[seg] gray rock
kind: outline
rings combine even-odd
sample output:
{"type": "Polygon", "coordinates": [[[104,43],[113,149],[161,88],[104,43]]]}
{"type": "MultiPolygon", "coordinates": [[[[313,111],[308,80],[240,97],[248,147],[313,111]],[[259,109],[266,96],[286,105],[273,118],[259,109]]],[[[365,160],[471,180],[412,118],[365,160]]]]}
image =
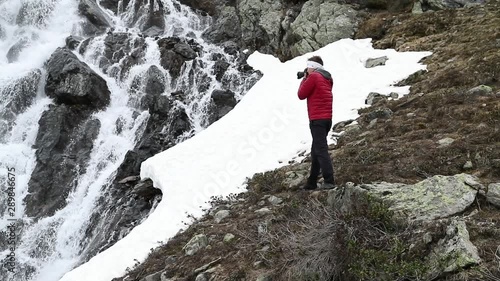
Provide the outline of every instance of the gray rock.
{"type": "Polygon", "coordinates": [[[366,114],[366,121],[368,122],[376,118],[379,119],[385,119],[390,118],[393,114],[392,110],[388,108],[378,108],[366,114]]]}
{"type": "Polygon", "coordinates": [[[153,186],[153,182],[149,179],[148,180],[142,181],[135,185],[132,190],[132,193],[144,198],[147,200],[150,200],[156,196],[162,194],[161,190],[153,186]]]}
{"type": "MultiPolygon", "coordinates": [[[[336,0],[311,0],[304,3],[300,13],[290,26],[290,30],[286,31],[284,41],[289,42],[291,55],[293,57],[307,53],[318,49],[330,43],[343,38],[352,38],[358,21],[357,17],[357,13],[354,9],[347,5],[338,4],[336,0]]],[[[270,38],[274,38],[270,33],[270,38]]]]}
{"type": "Polygon", "coordinates": [[[451,216],[464,211],[468,207],[474,202],[478,191],[471,187],[471,184],[477,183],[477,179],[471,175],[463,174],[459,174],[454,176],[435,176],[412,185],[408,185],[397,183],[387,183],[367,184],[334,190],[329,191],[328,198],[328,203],[337,209],[343,212],[351,212],[360,198],[367,195],[387,203],[390,210],[394,211],[395,215],[407,219],[414,221],[427,221],[451,216]]]}
{"type": "Polygon", "coordinates": [[[206,278],[205,274],[201,273],[202,274],[197,275],[195,279],[195,281],[208,281],[207,276],[206,278]]]}
{"type": "Polygon", "coordinates": [[[374,58],[370,58],[365,61],[365,68],[372,68],[378,66],[385,65],[385,64],[388,59],[388,57],[386,56],[381,56],[383,57],[374,58]]]}
{"type": "Polygon", "coordinates": [[[60,104],[77,105],[87,106],[93,109],[101,109],[107,106],[110,101],[110,93],[105,80],[94,72],[88,65],[83,62],[79,61],[77,57],[69,50],[65,48],[58,48],[51,56],[47,63],[47,81],[45,87],[45,91],[48,96],[55,99],[56,103],[60,104]]]}
{"type": "Polygon", "coordinates": [[[188,43],[176,37],[169,37],[167,38],[163,38],[157,41],[160,49],[160,63],[163,68],[169,71],[170,75],[174,78],[179,77],[181,69],[185,62],[194,59],[201,47],[194,42],[193,40],[188,43]]]}
{"type": "Polygon", "coordinates": [[[480,85],[478,86],[473,88],[469,90],[468,91],[469,94],[478,95],[489,95],[493,94],[493,90],[491,87],[484,85],[480,85]]]}
{"type": "Polygon", "coordinates": [[[483,0],[478,0],[480,1],[472,0],[420,0],[423,5],[421,6],[426,8],[422,10],[424,11],[431,10],[439,10],[450,9],[465,7],[466,5],[475,4],[483,4],[486,2],[483,0]]]}
{"type": "Polygon", "coordinates": [[[71,50],[75,50],[78,46],[83,40],[83,38],[77,36],[71,35],[67,37],[65,41],[66,43],[66,47],[71,50]]]}
{"type": "Polygon", "coordinates": [[[112,26],[112,21],[110,17],[104,12],[100,8],[94,0],[79,0],[78,11],[79,9],[80,14],[88,19],[88,21],[99,29],[104,29],[108,27],[112,26]]]}
{"type": "Polygon", "coordinates": [[[433,249],[433,253],[429,258],[429,265],[433,268],[431,275],[438,275],[442,272],[447,273],[453,272],[459,269],[479,264],[481,260],[478,254],[477,248],[470,242],[468,232],[464,221],[457,220],[453,220],[447,228],[447,236],[444,238],[438,241],[437,246],[433,249]]]}
{"type": "Polygon", "coordinates": [[[493,183],[488,185],[488,191],[486,194],[487,201],[494,205],[498,207],[500,207],[500,183],[493,183]]]}
{"type": "Polygon", "coordinates": [[[206,248],[208,245],[208,239],[206,235],[202,234],[198,234],[198,235],[193,236],[191,240],[182,248],[184,250],[185,254],[190,256],[195,254],[196,253],[200,250],[206,248]]]}
{"type": "Polygon", "coordinates": [[[446,147],[452,144],[455,140],[452,138],[446,137],[448,138],[445,138],[438,140],[439,147],[446,147]]]}
{"type": "Polygon", "coordinates": [[[74,187],[74,179],[80,174],[84,174],[86,165],[90,157],[94,141],[100,129],[100,120],[90,118],[91,111],[76,110],[66,105],[52,106],[42,114],[39,123],[39,129],[35,143],[37,163],[28,184],[28,194],[25,199],[26,213],[29,217],[39,218],[51,215],[66,204],[66,197],[74,187]]]}
{"type": "Polygon", "coordinates": [[[155,37],[160,36],[164,33],[164,29],[160,27],[156,26],[153,26],[147,29],[143,32],[144,35],[150,37],[155,37]]]}
{"type": "Polygon", "coordinates": [[[282,203],[283,201],[284,200],[280,198],[273,195],[272,195],[267,198],[268,202],[272,204],[273,205],[278,205],[282,203]]]}
{"type": "Polygon", "coordinates": [[[263,275],[259,275],[256,280],[257,281],[272,281],[272,279],[269,275],[265,274],[261,274],[263,275]]]}
{"type": "Polygon", "coordinates": [[[220,43],[228,41],[238,41],[241,37],[241,33],[240,22],[236,8],[230,6],[226,6],[221,9],[221,11],[213,25],[212,25],[204,32],[202,36],[208,41],[214,43],[220,43]]]}
{"type": "Polygon", "coordinates": [[[231,233],[228,233],[224,236],[223,241],[226,243],[228,243],[232,241],[235,237],[236,236],[231,233]]]}
{"type": "Polygon", "coordinates": [[[269,208],[266,207],[259,209],[254,212],[257,213],[257,214],[262,216],[267,215],[272,213],[272,212],[269,208]]]}
{"type": "Polygon", "coordinates": [[[223,219],[230,215],[230,212],[227,210],[222,210],[218,211],[214,216],[214,219],[216,223],[220,223],[223,219]]]}
{"type": "Polygon", "coordinates": [[[234,92],[227,90],[222,90],[216,89],[211,93],[212,103],[209,107],[209,124],[211,124],[224,116],[228,113],[234,108],[237,103],[234,92]]]}
{"type": "Polygon", "coordinates": [[[140,180],[140,176],[130,176],[128,177],[127,177],[119,181],[118,182],[118,183],[123,184],[131,182],[135,182],[139,180],[140,180]]]}
{"type": "Polygon", "coordinates": [[[365,100],[365,104],[370,105],[372,105],[380,101],[388,99],[387,98],[387,97],[381,94],[374,92],[370,92],[365,100]]]}
{"type": "Polygon", "coordinates": [[[161,274],[162,276],[163,271],[159,271],[161,272],[157,272],[149,275],[139,280],[142,281],[162,281],[161,278],[161,274]]]}
{"type": "Polygon", "coordinates": [[[399,98],[399,94],[395,92],[391,92],[389,95],[390,98],[394,99],[398,99],[399,98]]]}
{"type": "Polygon", "coordinates": [[[468,170],[472,169],[473,168],[473,164],[472,161],[468,160],[463,166],[463,169],[468,170]]]}

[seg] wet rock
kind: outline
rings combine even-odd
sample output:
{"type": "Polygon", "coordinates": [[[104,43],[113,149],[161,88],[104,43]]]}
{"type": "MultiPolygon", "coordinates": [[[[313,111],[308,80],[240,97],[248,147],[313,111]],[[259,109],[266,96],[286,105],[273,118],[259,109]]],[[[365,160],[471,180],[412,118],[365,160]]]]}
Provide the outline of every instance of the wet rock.
{"type": "Polygon", "coordinates": [[[163,38],[157,41],[159,46],[161,55],[160,59],[160,63],[163,68],[169,71],[170,75],[174,78],[179,77],[181,69],[185,62],[192,60],[197,57],[197,50],[200,50],[200,46],[192,40],[187,42],[183,41],[176,37],[169,37],[167,38],[163,38]]]}
{"type": "Polygon", "coordinates": [[[104,79],[98,75],[87,65],[83,62],[79,61],[77,57],[69,50],[65,48],[58,48],[51,56],[47,63],[47,79],[45,87],[45,91],[48,96],[55,99],[56,103],[60,104],[75,105],[82,105],[94,109],[101,109],[107,106],[110,101],[110,92],[104,79]]]}
{"type": "Polygon", "coordinates": [[[150,200],[156,196],[162,194],[161,190],[154,188],[153,183],[151,180],[146,180],[140,182],[133,187],[132,192],[132,193],[136,194],[140,197],[147,199],[145,200],[150,200]]]}
{"type": "Polygon", "coordinates": [[[147,29],[143,32],[144,35],[150,37],[156,37],[162,35],[164,32],[164,28],[159,27],[155,26],[153,26],[147,29]]]}
{"type": "Polygon", "coordinates": [[[228,62],[222,59],[218,59],[215,63],[213,69],[217,81],[221,81],[223,76],[229,67],[230,65],[228,62]]]}
{"type": "Polygon", "coordinates": [[[207,13],[210,15],[214,15],[217,13],[218,7],[223,6],[222,4],[226,2],[227,1],[219,0],[180,0],[179,2],[194,9],[202,11],[207,13]]]}
{"type": "Polygon", "coordinates": [[[153,27],[156,27],[163,30],[165,27],[165,23],[164,18],[165,18],[163,2],[160,0],[149,0],[149,6],[148,15],[145,24],[140,29],[144,31],[149,29],[153,27]],[[158,10],[156,10],[151,7],[158,7],[158,10]]]}
{"type": "Polygon", "coordinates": [[[106,13],[101,10],[101,8],[97,5],[96,0],[79,0],[78,10],[80,14],[88,20],[90,24],[91,24],[99,31],[103,32],[107,28],[112,26],[112,21],[110,17],[106,13]]]}
{"type": "Polygon", "coordinates": [[[51,215],[66,204],[66,198],[76,183],[76,176],[85,172],[85,168],[90,156],[94,141],[100,129],[100,122],[96,119],[89,118],[92,111],[72,108],[63,104],[58,106],[53,105],[43,113],[39,121],[39,129],[35,144],[36,152],[36,165],[28,184],[28,194],[25,199],[26,209],[26,214],[37,219],[43,217],[51,215]]]}
{"type": "Polygon", "coordinates": [[[7,98],[2,103],[0,113],[0,120],[4,121],[0,123],[0,140],[5,137],[12,126],[17,115],[25,111],[30,106],[31,106],[37,95],[42,77],[42,73],[39,69],[35,69],[26,74],[24,77],[18,79],[3,87],[0,96],[7,98]]]}
{"type": "Polygon", "coordinates": [[[213,104],[210,107],[209,123],[211,124],[221,118],[234,108],[237,103],[234,93],[230,91],[218,90],[214,90],[211,95],[213,104]]]}
{"type": "MultiPolygon", "coordinates": [[[[102,7],[110,10],[114,12],[113,13],[117,14],[119,12],[118,9],[118,5],[120,1],[121,0],[100,0],[99,3],[102,7]]],[[[122,3],[122,7],[127,7],[129,0],[123,0],[122,3]]]]}
{"type": "Polygon", "coordinates": [[[66,47],[71,50],[75,50],[83,40],[83,38],[77,36],[71,35],[67,37],[65,41],[66,43],[66,47]]]}
{"type": "Polygon", "coordinates": [[[145,93],[140,102],[141,107],[144,109],[149,109],[150,113],[155,113],[163,115],[167,115],[171,108],[171,104],[166,96],[162,96],[165,90],[166,79],[162,71],[158,67],[153,65],[147,71],[145,75],[144,84],[145,85],[143,90],[145,93]]]}
{"type": "Polygon", "coordinates": [[[6,55],[8,62],[11,63],[16,62],[19,58],[19,56],[23,49],[29,46],[31,41],[28,37],[23,37],[17,41],[8,51],[6,55]]]}
{"type": "MultiPolygon", "coordinates": [[[[104,41],[105,48],[103,53],[105,54],[99,65],[103,72],[108,74],[116,78],[122,79],[127,76],[130,69],[134,66],[142,63],[145,55],[146,46],[145,39],[142,37],[132,36],[131,34],[124,32],[109,32],[104,41]]],[[[80,53],[82,52],[82,48],[86,48],[86,44],[84,40],[80,49],[80,53]]]]}

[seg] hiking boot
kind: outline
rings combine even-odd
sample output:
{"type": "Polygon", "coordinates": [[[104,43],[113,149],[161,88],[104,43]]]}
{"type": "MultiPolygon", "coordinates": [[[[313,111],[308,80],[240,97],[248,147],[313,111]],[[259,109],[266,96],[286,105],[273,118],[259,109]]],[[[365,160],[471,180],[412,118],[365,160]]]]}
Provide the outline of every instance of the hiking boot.
{"type": "Polygon", "coordinates": [[[318,185],[317,187],[317,183],[308,181],[307,182],[303,188],[305,190],[313,190],[317,189],[318,185]]]}
{"type": "Polygon", "coordinates": [[[332,183],[324,182],[321,186],[320,188],[323,189],[333,189],[337,187],[332,183]]]}

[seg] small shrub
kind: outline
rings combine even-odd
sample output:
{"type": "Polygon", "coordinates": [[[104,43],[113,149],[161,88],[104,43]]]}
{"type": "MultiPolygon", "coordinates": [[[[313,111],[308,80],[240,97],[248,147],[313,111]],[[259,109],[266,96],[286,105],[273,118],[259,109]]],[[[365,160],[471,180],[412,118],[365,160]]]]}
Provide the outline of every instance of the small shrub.
{"type": "Polygon", "coordinates": [[[284,191],[287,188],[284,182],[286,178],[285,172],[282,170],[276,169],[274,170],[256,174],[251,178],[247,179],[247,185],[249,190],[257,193],[278,192],[284,191]]]}

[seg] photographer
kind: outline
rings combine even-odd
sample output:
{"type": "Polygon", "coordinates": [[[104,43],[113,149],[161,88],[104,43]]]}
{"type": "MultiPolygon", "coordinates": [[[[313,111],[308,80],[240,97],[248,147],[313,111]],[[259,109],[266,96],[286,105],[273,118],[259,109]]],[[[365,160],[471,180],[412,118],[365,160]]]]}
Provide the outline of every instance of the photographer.
{"type": "MultiPolygon", "coordinates": [[[[309,190],[317,189],[317,179],[321,170],[324,181],[322,188],[327,189],[331,189],[335,187],[332,161],[328,152],[327,136],[332,124],[332,90],[333,82],[331,74],[323,68],[323,62],[320,56],[313,56],[307,60],[307,67],[303,73],[303,77],[298,92],[298,96],[300,100],[307,99],[308,116],[310,121],[309,125],[312,137],[311,158],[311,165],[310,174],[304,189],[309,190]]],[[[301,78],[301,73],[297,73],[298,78],[301,78]]]]}

